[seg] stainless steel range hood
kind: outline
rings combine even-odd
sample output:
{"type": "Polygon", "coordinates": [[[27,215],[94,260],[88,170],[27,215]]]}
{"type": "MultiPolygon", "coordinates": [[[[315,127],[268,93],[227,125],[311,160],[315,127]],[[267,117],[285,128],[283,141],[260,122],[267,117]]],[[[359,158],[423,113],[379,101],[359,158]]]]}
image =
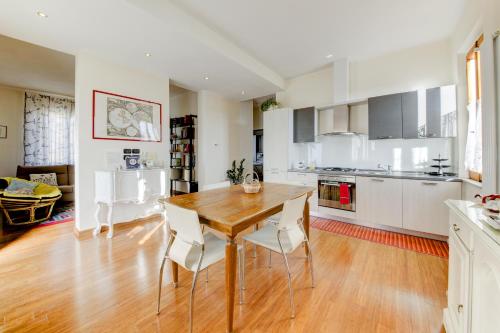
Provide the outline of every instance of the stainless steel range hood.
{"type": "Polygon", "coordinates": [[[350,108],[348,104],[343,104],[330,107],[318,109],[318,127],[319,125],[318,134],[321,135],[352,135],[357,134],[349,127],[350,121],[350,108]]]}
{"type": "Polygon", "coordinates": [[[364,135],[368,134],[368,107],[366,99],[358,99],[330,106],[318,108],[318,135],[364,135]]]}

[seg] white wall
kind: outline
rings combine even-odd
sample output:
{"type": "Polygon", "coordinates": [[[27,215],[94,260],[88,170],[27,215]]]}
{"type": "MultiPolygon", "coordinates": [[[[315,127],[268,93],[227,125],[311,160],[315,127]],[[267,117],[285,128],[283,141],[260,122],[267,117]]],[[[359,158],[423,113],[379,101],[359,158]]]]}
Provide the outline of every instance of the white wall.
{"type": "Polygon", "coordinates": [[[188,91],[185,93],[170,97],[170,117],[173,118],[182,116],[190,114],[197,114],[198,110],[198,106],[197,93],[192,91],[188,91]]]}
{"type": "Polygon", "coordinates": [[[0,86],[0,125],[7,126],[7,139],[0,139],[0,177],[5,176],[15,176],[18,163],[19,164],[23,164],[23,157],[24,153],[23,144],[23,138],[24,100],[24,90],[4,86],[0,86]]]}
{"type": "Polygon", "coordinates": [[[467,177],[464,165],[464,158],[468,117],[466,106],[466,89],[465,58],[466,54],[480,35],[484,33],[484,41],[481,47],[482,83],[483,159],[483,181],[481,193],[488,194],[496,192],[500,187],[500,163],[498,163],[498,132],[500,118],[496,106],[493,47],[492,33],[500,28],[500,2],[496,0],[467,0],[464,12],[452,37],[451,62],[455,65],[454,74],[458,89],[458,118],[459,130],[458,157],[461,176],[467,177]]]}
{"type": "Polygon", "coordinates": [[[287,80],[285,90],[276,93],[276,99],[279,104],[280,102],[280,107],[285,107],[298,108],[314,106],[318,107],[330,105],[333,103],[333,66],[329,66],[323,69],[287,80]]]}
{"type": "Polygon", "coordinates": [[[199,129],[198,144],[199,148],[198,165],[198,180],[200,188],[207,184],[217,183],[226,180],[226,170],[230,168],[232,161],[246,158],[247,166],[250,167],[252,159],[252,139],[253,129],[252,106],[251,101],[239,103],[241,102],[227,99],[216,93],[208,91],[200,91],[198,94],[198,119],[199,129]]]}
{"type": "MultiPolygon", "coordinates": [[[[163,160],[167,165],[169,156],[168,127],[169,83],[168,79],[163,79],[125,67],[103,61],[87,54],[83,53],[76,56],[76,73],[75,98],[77,135],[76,142],[76,178],[75,182],[76,190],[76,209],[75,224],[77,229],[82,230],[93,228],[96,224],[94,214],[96,207],[93,201],[94,195],[94,171],[108,168],[106,159],[107,153],[121,153],[124,148],[140,148],[142,152],[152,152],[157,154],[158,159],[163,160]],[[157,102],[162,104],[163,114],[162,143],[145,143],[128,141],[96,140],[92,139],[92,92],[96,89],[157,102]]],[[[119,213],[125,208],[116,209],[119,213]]],[[[121,218],[118,214],[117,219],[121,218]]]]}
{"type": "Polygon", "coordinates": [[[444,40],[396,52],[365,60],[350,63],[350,99],[365,98],[380,95],[415,90],[421,88],[428,88],[451,84],[453,83],[452,66],[449,57],[451,46],[449,40],[444,40]]]}

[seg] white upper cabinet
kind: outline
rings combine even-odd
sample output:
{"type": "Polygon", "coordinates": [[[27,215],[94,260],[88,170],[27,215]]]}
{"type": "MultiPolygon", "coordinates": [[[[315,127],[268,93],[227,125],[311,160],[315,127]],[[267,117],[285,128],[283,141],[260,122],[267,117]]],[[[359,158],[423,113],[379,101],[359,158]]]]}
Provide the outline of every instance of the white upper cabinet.
{"type": "Polygon", "coordinates": [[[359,220],[373,224],[384,225],[401,228],[402,226],[402,181],[399,179],[367,177],[356,177],[356,187],[357,215],[359,220]]]}
{"type": "Polygon", "coordinates": [[[441,235],[448,235],[448,210],[444,202],[448,199],[454,199],[459,200],[461,197],[461,182],[452,182],[409,180],[404,179],[403,182],[403,228],[411,230],[441,235]]]}

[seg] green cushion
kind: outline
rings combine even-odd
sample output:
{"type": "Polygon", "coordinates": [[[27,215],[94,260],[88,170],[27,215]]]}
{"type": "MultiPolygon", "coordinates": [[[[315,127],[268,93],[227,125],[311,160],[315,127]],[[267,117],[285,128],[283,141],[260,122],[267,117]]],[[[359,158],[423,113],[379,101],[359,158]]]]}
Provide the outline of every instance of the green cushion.
{"type": "Polygon", "coordinates": [[[39,183],[32,182],[25,180],[17,178],[9,177],[4,177],[0,180],[6,181],[9,185],[13,179],[20,182],[25,182],[33,184],[33,183],[37,185],[34,189],[33,194],[28,195],[24,194],[20,194],[8,193],[3,190],[5,189],[0,189],[0,195],[7,198],[12,198],[27,199],[31,198],[40,199],[53,198],[61,195],[61,191],[55,186],[39,183]]]}

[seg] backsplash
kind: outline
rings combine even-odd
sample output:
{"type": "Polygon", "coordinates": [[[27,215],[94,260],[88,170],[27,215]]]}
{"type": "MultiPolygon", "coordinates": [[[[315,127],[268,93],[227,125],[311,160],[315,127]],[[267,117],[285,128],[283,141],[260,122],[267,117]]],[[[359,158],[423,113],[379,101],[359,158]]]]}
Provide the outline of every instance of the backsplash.
{"type": "Polygon", "coordinates": [[[317,143],[294,144],[291,153],[292,168],[296,166],[298,161],[305,161],[307,166],[313,163],[318,167],[325,167],[330,166],[369,169],[376,169],[378,164],[392,165],[394,170],[403,171],[431,171],[430,165],[435,163],[431,160],[441,154],[441,158],[448,158],[451,168],[445,171],[456,172],[457,170],[453,157],[454,138],[419,139],[405,140],[401,139],[387,140],[369,140],[365,134],[356,136],[320,136],[317,143]]]}

